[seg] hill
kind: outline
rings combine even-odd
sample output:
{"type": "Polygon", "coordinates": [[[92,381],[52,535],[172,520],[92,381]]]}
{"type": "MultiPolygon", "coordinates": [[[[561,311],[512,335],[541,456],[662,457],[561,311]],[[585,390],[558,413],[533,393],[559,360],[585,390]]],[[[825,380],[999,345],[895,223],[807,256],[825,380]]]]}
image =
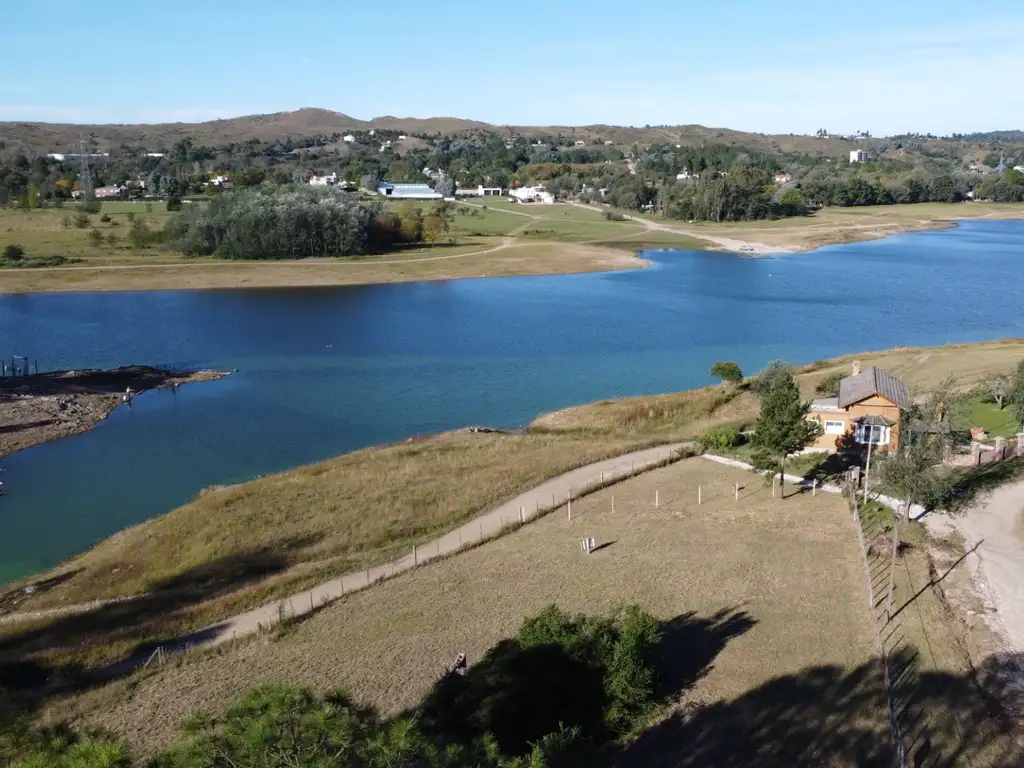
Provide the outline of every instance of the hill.
{"type": "Polygon", "coordinates": [[[599,124],[583,126],[498,126],[478,121],[449,117],[420,118],[384,116],[363,120],[338,112],[316,108],[303,108],[296,111],[247,116],[197,123],[125,124],[96,124],[86,125],[31,122],[0,122],[0,150],[24,152],[29,155],[63,152],[75,146],[84,138],[94,142],[97,150],[102,151],[123,144],[144,145],[153,152],[189,136],[197,144],[222,144],[256,139],[267,141],[372,129],[402,131],[413,134],[456,136],[484,131],[528,137],[561,136],[569,140],[581,139],[588,142],[611,140],[617,144],[677,143],[690,146],[713,142],[746,146],[764,151],[785,152],[797,151],[817,155],[837,155],[854,146],[878,147],[878,139],[853,140],[797,135],[767,135],[699,125],[630,127],[599,124]]]}

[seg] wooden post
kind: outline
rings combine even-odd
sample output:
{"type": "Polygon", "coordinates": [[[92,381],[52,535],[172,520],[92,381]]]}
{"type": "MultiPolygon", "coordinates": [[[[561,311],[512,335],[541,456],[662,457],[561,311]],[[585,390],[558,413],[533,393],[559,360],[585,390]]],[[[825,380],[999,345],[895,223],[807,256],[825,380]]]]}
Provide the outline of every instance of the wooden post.
{"type": "Polygon", "coordinates": [[[482,527],[482,523],[479,524],[480,528],[480,541],[483,541],[483,534],[482,527]]]}
{"type": "Polygon", "coordinates": [[[738,502],[739,496],[739,483],[737,482],[734,487],[734,500],[738,502]]]}
{"type": "Polygon", "coordinates": [[[418,565],[418,561],[417,548],[415,544],[413,546],[414,566],[418,565]]]}
{"type": "Polygon", "coordinates": [[[601,476],[601,484],[603,485],[605,481],[605,473],[606,472],[602,471],[601,476]]]}
{"type": "Polygon", "coordinates": [[[614,494],[611,498],[611,513],[614,514],[615,512],[615,503],[614,494]]]}
{"type": "Polygon", "coordinates": [[[460,528],[458,532],[459,543],[459,547],[461,550],[462,546],[462,541],[461,530],[460,528]]]}
{"type": "Polygon", "coordinates": [[[775,499],[776,497],[776,481],[774,476],[773,474],[772,481],[772,498],[775,499]]]}
{"type": "Polygon", "coordinates": [[[570,498],[567,503],[568,519],[569,522],[571,522],[571,498],[570,498]]]}
{"type": "Polygon", "coordinates": [[[815,478],[813,479],[812,480],[812,497],[816,496],[817,479],[815,478]]]}
{"type": "Polygon", "coordinates": [[[698,485],[698,505],[702,505],[702,486],[698,485]]]}
{"type": "Polygon", "coordinates": [[[658,508],[660,507],[659,492],[660,491],[656,490],[655,503],[655,507],[658,508]]]}

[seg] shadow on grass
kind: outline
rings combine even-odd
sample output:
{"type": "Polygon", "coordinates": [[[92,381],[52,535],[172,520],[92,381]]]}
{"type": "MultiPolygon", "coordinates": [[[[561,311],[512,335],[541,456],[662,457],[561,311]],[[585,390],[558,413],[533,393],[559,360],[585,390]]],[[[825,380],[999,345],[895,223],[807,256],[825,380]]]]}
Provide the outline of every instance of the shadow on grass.
{"type": "MultiPolygon", "coordinates": [[[[699,766],[781,768],[830,766],[834,768],[887,767],[893,765],[893,749],[887,720],[882,669],[876,661],[849,670],[823,665],[771,680],[734,699],[682,710],[648,731],[635,742],[610,756],[604,764],[615,768],[658,767],[695,768],[699,766]]],[[[990,768],[1008,768],[1024,764],[1024,746],[1016,739],[1018,726],[1006,713],[1005,704],[1012,702],[1014,674],[1019,684],[1023,655],[990,657],[975,673],[960,676],[939,672],[918,672],[918,685],[909,701],[899,702],[908,765],[941,768],[982,763],[990,768]]],[[[893,660],[899,670],[919,664],[913,650],[907,649],[905,658],[893,660]]]]}
{"type": "MultiPolygon", "coordinates": [[[[593,745],[603,743],[614,736],[604,716],[610,701],[601,670],[568,652],[562,645],[523,646],[514,638],[495,645],[480,662],[472,663],[465,675],[444,675],[424,700],[420,713],[425,727],[449,740],[466,743],[490,731],[504,754],[521,754],[545,735],[566,728],[579,728],[593,745]]],[[[724,610],[704,619],[691,612],[658,625],[661,638],[654,655],[661,675],[654,693],[664,701],[672,700],[706,674],[718,654],[731,639],[748,631],[756,622],[744,611],[724,610]]]]}
{"type": "Polygon", "coordinates": [[[157,646],[170,654],[216,636],[219,628],[176,635],[180,628],[175,625],[192,606],[221,597],[286,569],[292,562],[291,553],[315,544],[320,537],[302,537],[281,541],[274,545],[238,553],[205,563],[152,585],[146,594],[134,600],[106,605],[86,613],[70,615],[0,638],[0,688],[46,690],[85,688],[129,673],[146,662],[157,646]],[[91,667],[83,660],[106,646],[126,646],[131,649],[119,660],[103,667],[91,667]]]}

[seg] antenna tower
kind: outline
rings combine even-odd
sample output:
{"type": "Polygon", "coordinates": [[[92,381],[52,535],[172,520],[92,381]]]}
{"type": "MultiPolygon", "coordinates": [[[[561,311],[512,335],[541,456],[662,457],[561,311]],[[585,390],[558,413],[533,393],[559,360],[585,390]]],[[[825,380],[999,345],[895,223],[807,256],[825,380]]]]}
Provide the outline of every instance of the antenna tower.
{"type": "Polygon", "coordinates": [[[88,154],[86,151],[86,144],[83,139],[80,143],[80,161],[81,165],[80,172],[80,183],[83,201],[87,203],[94,199],[94,192],[91,179],[88,160],[88,154]]]}

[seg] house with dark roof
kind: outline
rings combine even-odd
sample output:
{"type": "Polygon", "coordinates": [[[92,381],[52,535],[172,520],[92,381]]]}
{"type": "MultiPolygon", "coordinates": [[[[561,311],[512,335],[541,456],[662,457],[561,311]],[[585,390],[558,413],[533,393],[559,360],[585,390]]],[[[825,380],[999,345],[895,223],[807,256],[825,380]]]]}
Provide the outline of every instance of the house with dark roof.
{"type": "Polygon", "coordinates": [[[817,399],[812,402],[808,418],[820,423],[820,434],[813,446],[819,449],[832,451],[849,444],[865,446],[896,448],[899,443],[900,417],[901,409],[910,406],[912,400],[906,383],[892,376],[881,368],[871,367],[861,371],[859,363],[854,361],[852,375],[841,379],[837,397],[817,399]]]}

